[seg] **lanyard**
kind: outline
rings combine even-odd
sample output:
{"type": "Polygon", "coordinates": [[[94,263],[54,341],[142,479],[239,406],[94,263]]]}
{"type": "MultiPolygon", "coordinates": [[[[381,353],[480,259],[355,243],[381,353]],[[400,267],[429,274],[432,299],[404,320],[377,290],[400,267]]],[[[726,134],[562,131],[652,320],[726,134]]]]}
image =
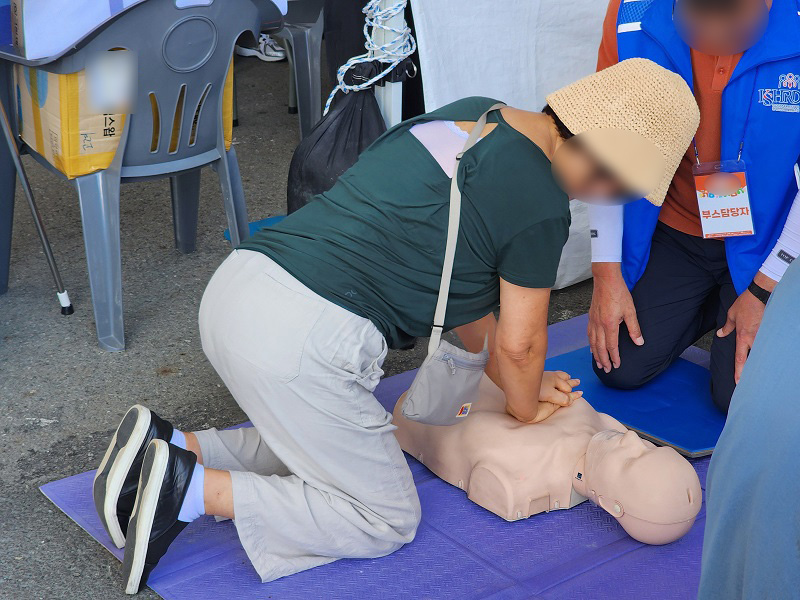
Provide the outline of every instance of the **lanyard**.
{"type": "MultiPolygon", "coordinates": [[[[758,82],[758,78],[760,67],[757,67],[756,70],[754,80],[753,90],[751,94],[747,112],[743,131],[738,153],[737,162],[740,162],[742,158],[746,134],[751,114],[753,102],[753,97],[757,88],[758,82]]],[[[693,143],[697,165],[701,163],[695,136],[693,139],[693,143]]]]}

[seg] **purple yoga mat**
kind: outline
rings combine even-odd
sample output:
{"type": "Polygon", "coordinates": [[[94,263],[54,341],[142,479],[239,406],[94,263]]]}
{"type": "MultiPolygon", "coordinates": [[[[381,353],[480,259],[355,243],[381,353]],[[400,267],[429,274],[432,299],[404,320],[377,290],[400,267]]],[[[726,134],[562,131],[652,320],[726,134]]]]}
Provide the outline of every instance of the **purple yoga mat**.
{"type": "MultiPolygon", "coordinates": [[[[164,598],[177,600],[275,598],[297,600],[319,599],[336,600],[392,598],[413,600],[476,599],[590,599],[687,600],[697,597],[705,507],[691,532],[678,542],[663,547],[647,546],[631,539],[608,514],[587,502],[569,510],[537,515],[511,524],[468,501],[464,492],[441,481],[416,460],[408,457],[422,504],[423,518],[415,541],[388,557],[370,560],[342,560],[262,585],[240,544],[233,524],[204,517],[187,526],[151,575],[148,585],[164,598]]],[[[41,491],[58,507],[119,559],[122,553],[112,545],[95,512],[91,496],[92,471],[43,485],[41,491]]],[[[556,356],[585,346],[585,318],[580,317],[550,327],[550,356],[556,356]]],[[[413,371],[383,380],[375,394],[389,411],[413,379],[413,371]]],[[[693,461],[703,487],[709,459],[693,461]]]]}

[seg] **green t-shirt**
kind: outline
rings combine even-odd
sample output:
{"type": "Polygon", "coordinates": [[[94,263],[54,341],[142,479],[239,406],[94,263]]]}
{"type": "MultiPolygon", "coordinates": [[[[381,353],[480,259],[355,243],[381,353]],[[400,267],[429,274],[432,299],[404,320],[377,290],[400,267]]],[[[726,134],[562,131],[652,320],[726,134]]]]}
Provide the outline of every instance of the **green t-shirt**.
{"type": "MultiPolygon", "coordinates": [[[[275,226],[263,229],[239,247],[264,253],[316,293],[347,310],[371,320],[393,348],[408,347],[416,337],[429,336],[440,283],[448,222],[450,179],[420,141],[407,130],[416,123],[433,120],[475,121],[497,101],[478,97],[465,99],[392,128],[362,154],[356,164],[341,176],[333,188],[275,226]]],[[[499,276],[510,283],[529,288],[548,288],[554,284],[562,248],[568,237],[570,215],[568,198],[553,179],[550,161],[531,140],[507,124],[496,110],[488,120],[500,124],[462,157],[457,173],[463,197],[461,222],[445,326],[447,330],[480,319],[499,307],[499,276]]]]}

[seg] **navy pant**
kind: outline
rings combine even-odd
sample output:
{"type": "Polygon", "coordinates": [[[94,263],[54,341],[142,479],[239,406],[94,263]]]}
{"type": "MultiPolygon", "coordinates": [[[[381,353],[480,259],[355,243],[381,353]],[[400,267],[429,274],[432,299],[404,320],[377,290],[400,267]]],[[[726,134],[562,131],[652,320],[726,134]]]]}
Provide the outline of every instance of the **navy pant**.
{"type": "MultiPolygon", "coordinates": [[[[659,223],[654,234],[650,257],[644,274],[633,290],[632,294],[645,344],[640,347],[633,343],[624,324],[620,326],[619,341],[620,367],[607,374],[594,365],[595,372],[602,382],[608,386],[623,389],[636,389],[661,374],[690,346],[707,333],[723,326],[729,309],[738,297],[729,272],[724,243],[720,240],[708,240],[685,234],[659,223]]],[[[735,331],[726,338],[714,338],[711,351],[712,397],[717,407],[726,414],[735,388],[734,377],[735,331]]]]}

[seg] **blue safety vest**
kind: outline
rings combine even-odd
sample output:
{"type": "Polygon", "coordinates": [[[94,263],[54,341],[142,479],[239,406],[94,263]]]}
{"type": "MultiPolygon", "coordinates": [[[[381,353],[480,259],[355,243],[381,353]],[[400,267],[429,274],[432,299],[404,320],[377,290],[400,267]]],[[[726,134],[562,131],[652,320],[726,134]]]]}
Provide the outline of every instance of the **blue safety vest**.
{"type": "MultiPolygon", "coordinates": [[[[743,159],[747,165],[749,190],[755,235],[726,238],[725,243],[729,268],[738,294],[746,289],[776,243],[798,190],[795,167],[800,153],[800,0],[773,0],[768,28],[763,38],[744,53],[723,93],[722,104],[721,159],[734,161],[744,140],[743,159]]],[[[673,0],[624,0],[617,15],[619,60],[635,57],[647,58],[680,75],[693,87],[693,74],[690,49],[677,32],[673,22],[673,0]]],[[[660,209],[642,199],[625,206],[622,273],[631,289],[641,277],[648,262],[652,238],[658,219],[660,209]]]]}

